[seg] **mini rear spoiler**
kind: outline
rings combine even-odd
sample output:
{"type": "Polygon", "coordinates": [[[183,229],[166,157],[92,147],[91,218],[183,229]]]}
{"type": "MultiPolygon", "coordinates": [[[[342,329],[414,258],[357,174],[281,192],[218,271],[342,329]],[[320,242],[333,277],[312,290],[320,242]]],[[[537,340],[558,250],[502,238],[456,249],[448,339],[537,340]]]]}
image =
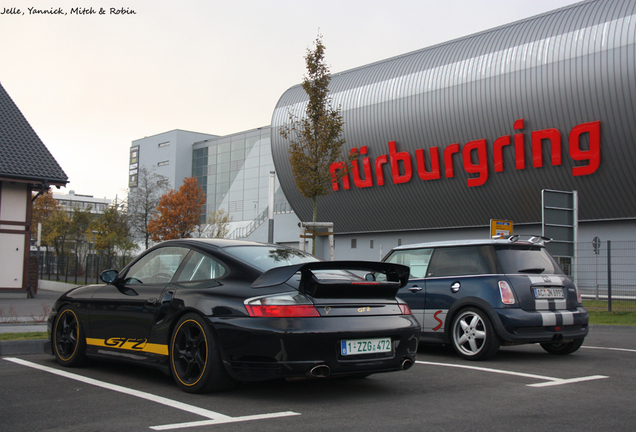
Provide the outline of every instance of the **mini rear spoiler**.
{"type": "Polygon", "coordinates": [[[535,244],[544,244],[553,241],[552,238],[536,235],[529,235],[522,237],[519,235],[515,235],[507,237],[501,234],[490,237],[494,240],[506,240],[512,243],[519,242],[525,242],[535,244]]]}
{"type": "Polygon", "coordinates": [[[349,297],[354,298],[395,297],[398,290],[407,284],[410,271],[409,267],[398,264],[381,262],[353,261],[321,261],[274,268],[264,273],[252,284],[252,288],[263,288],[275,286],[285,283],[297,273],[301,272],[301,278],[298,290],[311,296],[324,298],[349,297]],[[338,280],[334,282],[320,281],[313,272],[320,270],[362,271],[382,273],[386,275],[386,281],[379,282],[375,281],[371,282],[363,279],[356,280],[353,274],[350,281],[338,280]]]}

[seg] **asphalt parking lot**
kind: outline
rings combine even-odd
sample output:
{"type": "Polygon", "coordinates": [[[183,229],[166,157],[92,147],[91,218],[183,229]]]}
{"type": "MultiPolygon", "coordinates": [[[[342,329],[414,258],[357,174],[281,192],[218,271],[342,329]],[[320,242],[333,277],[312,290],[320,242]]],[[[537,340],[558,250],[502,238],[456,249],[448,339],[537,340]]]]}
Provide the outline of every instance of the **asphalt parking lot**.
{"type": "Polygon", "coordinates": [[[181,392],[170,378],[155,370],[109,363],[96,363],[80,369],[62,369],[50,356],[43,354],[4,356],[0,359],[0,431],[126,431],[159,430],[213,431],[313,431],[438,430],[445,431],[632,430],[636,418],[633,402],[636,386],[636,332],[619,329],[612,331],[592,331],[579,351],[569,356],[548,355],[538,346],[503,347],[496,357],[486,362],[466,362],[444,347],[421,347],[416,365],[404,372],[375,375],[364,379],[295,381],[279,381],[247,384],[225,394],[193,395],[181,392]]]}

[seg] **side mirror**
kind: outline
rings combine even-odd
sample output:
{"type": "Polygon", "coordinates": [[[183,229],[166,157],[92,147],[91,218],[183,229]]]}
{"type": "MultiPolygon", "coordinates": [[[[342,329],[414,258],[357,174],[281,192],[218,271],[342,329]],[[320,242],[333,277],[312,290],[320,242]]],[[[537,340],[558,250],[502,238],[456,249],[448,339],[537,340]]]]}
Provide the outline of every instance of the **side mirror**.
{"type": "Polygon", "coordinates": [[[101,280],[107,284],[112,284],[117,280],[118,276],[118,271],[113,269],[109,269],[111,270],[106,270],[101,273],[100,276],[101,280]]]}
{"type": "Polygon", "coordinates": [[[365,280],[368,281],[376,281],[376,278],[374,274],[372,273],[367,273],[365,276],[365,280]]]}

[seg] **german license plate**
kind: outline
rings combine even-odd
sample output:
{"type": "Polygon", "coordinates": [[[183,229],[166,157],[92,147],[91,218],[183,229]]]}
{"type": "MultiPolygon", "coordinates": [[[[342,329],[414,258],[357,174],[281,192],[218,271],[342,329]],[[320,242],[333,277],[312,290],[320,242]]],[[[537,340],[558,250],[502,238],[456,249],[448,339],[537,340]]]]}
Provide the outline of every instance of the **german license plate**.
{"type": "Polygon", "coordinates": [[[540,299],[564,299],[564,292],[562,288],[534,288],[535,298],[540,299]]]}
{"type": "Polygon", "coordinates": [[[343,356],[354,355],[378,353],[391,352],[392,350],[391,338],[376,338],[372,339],[344,340],[341,341],[341,352],[343,356]]]}

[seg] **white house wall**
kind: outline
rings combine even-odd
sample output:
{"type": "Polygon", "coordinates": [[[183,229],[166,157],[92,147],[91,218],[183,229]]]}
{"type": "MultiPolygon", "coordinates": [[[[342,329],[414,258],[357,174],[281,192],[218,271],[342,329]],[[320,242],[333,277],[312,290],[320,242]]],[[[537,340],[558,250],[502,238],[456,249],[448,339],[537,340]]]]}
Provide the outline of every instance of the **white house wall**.
{"type": "Polygon", "coordinates": [[[26,184],[2,182],[0,194],[0,227],[4,232],[0,233],[0,288],[13,288],[18,289],[23,287],[25,251],[28,234],[25,230],[27,211],[28,188],[26,184]],[[15,231],[15,233],[7,232],[8,231],[15,231]],[[12,222],[11,224],[5,222],[12,222]]]}

